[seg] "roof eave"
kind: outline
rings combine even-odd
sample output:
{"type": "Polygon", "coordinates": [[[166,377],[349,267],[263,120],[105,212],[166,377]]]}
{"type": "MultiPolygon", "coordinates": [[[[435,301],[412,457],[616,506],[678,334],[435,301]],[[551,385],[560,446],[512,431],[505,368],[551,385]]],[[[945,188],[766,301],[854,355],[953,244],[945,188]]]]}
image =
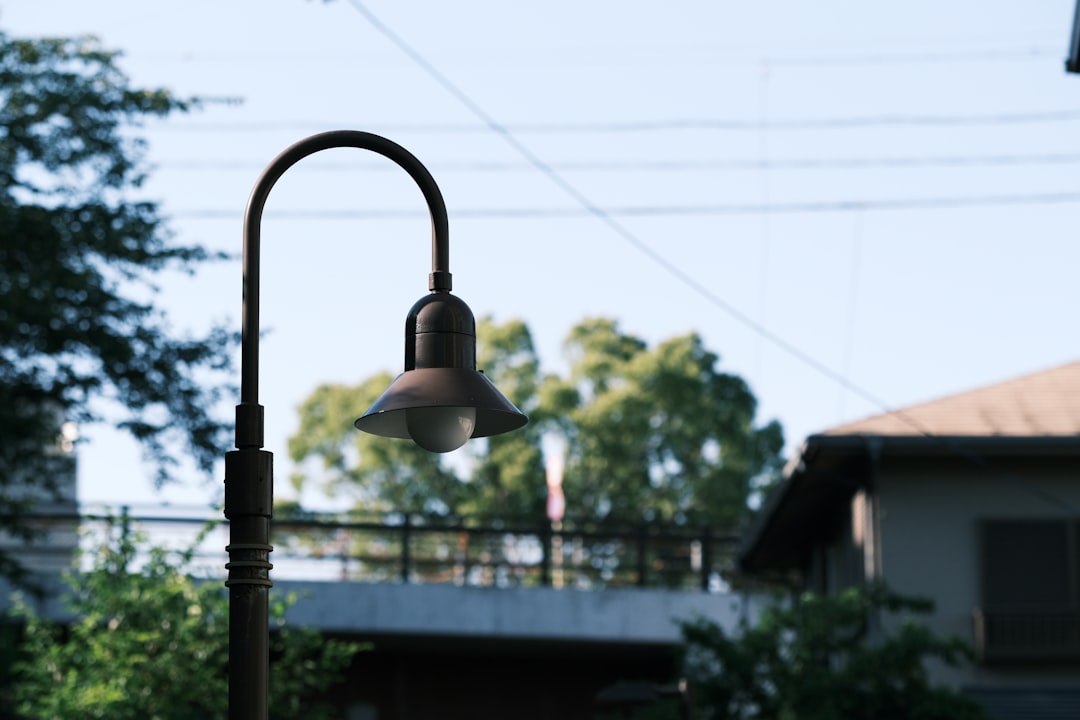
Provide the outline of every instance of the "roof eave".
{"type": "MultiPolygon", "coordinates": [[[[818,434],[809,436],[785,467],[781,484],[771,493],[737,549],[737,562],[744,571],[751,573],[766,570],[791,570],[795,567],[775,567],[760,556],[770,535],[778,532],[775,527],[777,515],[785,512],[800,484],[808,481],[822,462],[840,463],[846,456],[848,463],[870,458],[875,463],[885,456],[902,457],[920,456],[927,457],[959,456],[999,457],[1035,455],[1060,458],[1073,457],[1080,459],[1080,435],[1008,436],[956,436],[847,434],[843,435],[818,434]]],[[[830,500],[842,502],[851,486],[830,494],[830,500]]],[[[826,482],[828,476],[818,473],[814,479],[826,482]]],[[[791,551],[787,561],[792,562],[796,553],[791,551]]]]}

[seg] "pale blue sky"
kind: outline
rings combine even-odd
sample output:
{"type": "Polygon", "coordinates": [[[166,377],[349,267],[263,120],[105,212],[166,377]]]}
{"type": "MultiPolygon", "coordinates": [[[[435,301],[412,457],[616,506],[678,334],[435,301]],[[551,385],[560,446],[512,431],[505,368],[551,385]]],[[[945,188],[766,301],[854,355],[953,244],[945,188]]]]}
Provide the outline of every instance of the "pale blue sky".
{"type": "MultiPolygon", "coordinates": [[[[155,1],[0,0],[0,28],[17,36],[92,33],[126,54],[121,64],[138,84],[167,86],[180,93],[245,99],[147,127],[155,173],[146,191],[161,201],[180,239],[238,252],[243,203],[260,169],[285,146],[316,131],[346,128],[382,133],[414,152],[436,176],[449,205],[455,290],[480,315],[523,318],[532,328],[545,366],[561,369],[560,341],[586,315],[607,315],[651,342],[695,330],[722,356],[722,368],[746,376],[761,401],[761,417],[780,419],[792,446],[809,433],[881,410],[732,315],[729,308],[893,408],[1059,364],[1079,357],[1080,259],[1080,77],[1063,73],[1073,2],[670,2],[390,2],[363,4],[466,96],[597,207],[610,211],[630,240],[587,212],[381,32],[348,0],[155,1]]],[[[404,313],[426,290],[430,234],[420,195],[404,173],[374,155],[343,150],[321,153],[288,172],[272,193],[264,222],[262,396],[280,491],[287,493],[286,439],[296,425],[295,406],[322,381],[355,382],[378,370],[400,371],[404,313]],[[403,220],[364,216],[387,210],[417,213],[403,220]]],[[[155,495],[135,447],[105,429],[90,429],[80,456],[80,495],[85,501],[211,502],[221,476],[155,495]]],[[[240,279],[238,262],[168,281],[162,298],[179,329],[239,318],[240,279]]]]}

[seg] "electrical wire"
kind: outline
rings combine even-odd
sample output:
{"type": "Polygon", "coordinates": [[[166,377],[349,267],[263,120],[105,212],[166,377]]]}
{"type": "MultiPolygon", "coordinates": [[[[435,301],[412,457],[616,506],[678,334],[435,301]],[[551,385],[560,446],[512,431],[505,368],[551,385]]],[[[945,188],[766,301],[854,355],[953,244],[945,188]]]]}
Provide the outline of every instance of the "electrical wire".
{"type": "MultiPolygon", "coordinates": [[[[882,200],[855,200],[814,202],[680,205],[599,207],[581,197],[582,207],[545,208],[541,207],[466,208],[454,210],[454,217],[461,219],[569,219],[593,216],[600,219],[628,242],[677,276],[681,274],[640,239],[616,221],[615,217],[664,217],[697,216],[803,214],[924,209],[937,210],[1025,205],[1067,204],[1080,203],[1080,191],[1021,195],[992,195],[961,197],[937,197],[882,200]]],[[[403,219],[427,216],[423,211],[415,209],[327,209],[281,210],[266,210],[266,216],[282,219],[333,220],[352,218],[383,219],[403,219]]],[[[208,209],[179,209],[169,213],[174,217],[193,219],[235,218],[238,213],[234,210],[208,209]]]]}
{"type": "MultiPolygon", "coordinates": [[[[1041,154],[1014,154],[950,156],[838,158],[816,158],[680,160],[643,161],[625,160],[567,161],[551,163],[552,167],[565,172],[654,172],[855,169],[947,167],[979,167],[1000,166],[1015,167],[1037,165],[1066,165],[1080,163],[1080,153],[1047,153],[1041,154]]],[[[165,160],[156,162],[156,168],[172,171],[248,171],[261,169],[261,163],[242,161],[165,160]]],[[[496,161],[448,161],[430,163],[441,171],[484,173],[534,171],[534,166],[524,162],[496,161]]],[[[394,172],[396,168],[386,163],[361,161],[349,162],[332,162],[313,160],[297,166],[296,171],[341,172],[358,170],[384,172],[394,172]]]]}
{"type": "MultiPolygon", "coordinates": [[[[758,131],[764,129],[780,131],[847,130],[858,128],[893,127],[899,126],[929,127],[1020,125],[1071,122],[1080,121],[1080,108],[1031,112],[954,115],[925,115],[903,114],[769,120],[760,119],[684,118],[631,121],[522,123],[498,125],[503,131],[518,134],[542,134],[546,135],[640,133],[683,131],[758,131]]],[[[217,122],[161,123],[155,130],[181,132],[268,132],[323,129],[332,124],[325,120],[298,119],[284,122],[217,122]]],[[[438,134],[482,134],[492,131],[492,127],[466,123],[391,123],[378,126],[383,132],[438,134]]]]}
{"type": "MultiPolygon", "coordinates": [[[[494,133],[501,137],[530,163],[579,204],[586,214],[594,216],[647,258],[735,320],[816,371],[871,404],[903,421],[925,437],[941,441],[948,448],[998,476],[1012,480],[1019,487],[1074,516],[1078,513],[1071,505],[1052,493],[1031,486],[1020,478],[995,467],[983,456],[975,453],[957,451],[948,438],[938,437],[904,411],[893,408],[875,395],[834,370],[737,309],[639,238],[603,208],[597,205],[514,136],[507,127],[501,125],[480,106],[370,11],[360,0],[349,0],[350,4],[367,19],[369,23],[428,73],[434,80],[472,112],[494,133]]],[[[911,203],[930,202],[925,207],[961,206],[972,201],[982,205],[978,198],[954,198],[910,201],[894,201],[886,206],[860,202],[840,205],[833,209],[897,209],[915,207],[911,203]]],[[[1015,204],[1039,198],[1046,202],[1080,202],[1080,193],[1056,193],[1039,196],[1005,196],[994,199],[994,204],[1015,204]]],[[[816,204],[822,207],[830,204],[816,204]]]]}
{"type": "MultiPolygon", "coordinates": [[[[351,5],[379,32],[416,63],[441,86],[475,115],[490,131],[499,136],[533,166],[578,203],[585,214],[594,216],[630,245],[678,280],[743,325],[859,397],[886,412],[895,412],[887,403],[765,327],[732,305],[644,242],[603,208],[597,205],[520,141],[510,129],[500,124],[469,96],[460,89],[422,55],[386,25],[359,0],[349,0],[351,5]]],[[[860,202],[835,204],[804,204],[799,212],[847,209],[878,209],[874,204],[860,202]]],[[[1080,202],[1080,193],[1062,193],[1045,199],[1050,202],[1080,202]]],[[[971,200],[952,199],[946,200],[929,201],[934,208],[971,200]]],[[[750,206],[726,206],[729,212],[746,212],[750,206]]],[[[915,207],[911,200],[894,206],[898,209],[915,207]]],[[[656,208],[657,214],[671,214],[670,209],[656,208]]],[[[1008,199],[1009,204],[1018,203],[1018,197],[1008,199]]],[[[768,212],[779,212],[779,208],[769,208],[768,212]]],[[[713,206],[712,212],[718,212],[719,206],[713,206]]],[[[758,205],[752,212],[762,211],[758,205]]],[[[761,122],[753,124],[760,129],[761,122]]]]}
{"type": "MultiPolygon", "coordinates": [[[[853,216],[853,233],[851,243],[851,255],[849,267],[848,308],[845,337],[842,375],[849,377],[854,352],[855,338],[856,311],[859,306],[858,300],[859,280],[861,273],[861,260],[864,231],[864,213],[860,211],[853,216]]],[[[846,395],[839,392],[838,403],[838,418],[842,418],[844,413],[846,395]]]]}
{"type": "MultiPolygon", "coordinates": [[[[715,66],[767,65],[790,68],[805,68],[862,65],[866,66],[911,64],[934,65],[992,61],[1041,60],[1045,58],[1061,59],[1061,48],[1054,46],[1028,46],[1013,48],[993,48],[958,50],[950,52],[856,52],[850,54],[758,57],[748,56],[711,56],[706,63],[715,66]]],[[[294,55],[272,54],[241,54],[194,52],[174,53],[150,52],[146,53],[124,53],[128,57],[137,57],[140,61],[161,62],[231,64],[264,66],[271,63],[293,67],[306,62],[321,65],[354,61],[358,58],[357,53],[333,53],[294,55]]],[[[714,53],[714,47],[693,47],[681,44],[676,47],[661,46],[647,49],[668,57],[678,50],[687,53],[703,52],[714,53]]],[[[651,57],[651,53],[637,48],[636,57],[651,57]]],[[[574,48],[561,47],[560,55],[565,58],[574,48]]],[[[593,47],[580,48],[587,51],[591,57],[595,55],[593,47]]]]}
{"type": "Polygon", "coordinates": [[[1003,49],[961,50],[950,52],[917,52],[869,53],[831,56],[827,55],[807,56],[776,57],[767,59],[769,65],[795,67],[860,65],[911,64],[946,64],[977,61],[994,61],[1035,60],[1049,57],[1060,59],[1062,52],[1060,48],[1032,46],[1019,49],[1003,49]]]}

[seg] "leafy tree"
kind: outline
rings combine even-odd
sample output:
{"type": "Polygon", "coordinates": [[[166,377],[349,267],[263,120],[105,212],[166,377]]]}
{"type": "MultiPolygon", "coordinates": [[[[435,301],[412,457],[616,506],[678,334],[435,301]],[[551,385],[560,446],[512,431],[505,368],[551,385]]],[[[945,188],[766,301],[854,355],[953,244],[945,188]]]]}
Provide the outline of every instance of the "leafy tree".
{"type": "MultiPolygon", "coordinates": [[[[463,479],[436,456],[411,443],[393,442],[354,431],[353,422],[357,414],[371,405],[393,378],[382,372],[355,386],[331,384],[319,386],[300,406],[300,426],[289,442],[289,453],[295,462],[318,461],[324,490],[332,495],[351,494],[365,510],[435,513],[525,514],[543,511],[544,495],[536,473],[542,473],[538,431],[535,423],[518,432],[471,443],[466,452],[472,454],[472,475],[463,479]]],[[[527,413],[534,409],[538,376],[538,362],[527,326],[516,320],[500,326],[486,318],[478,321],[478,366],[527,413]]],[[[297,490],[308,481],[308,475],[300,471],[290,478],[297,490]]]]}
{"type": "Polygon", "coordinates": [[[703,619],[684,623],[684,673],[689,685],[694,717],[719,720],[835,720],[841,718],[927,720],[978,720],[986,717],[980,705],[946,688],[932,685],[924,666],[929,660],[955,666],[970,660],[971,651],[960,639],[938,637],[913,617],[933,610],[931,601],[900,596],[880,585],[852,588],[837,596],[804,595],[793,606],[768,608],[757,623],[730,634],[716,624],[703,619]]]}
{"type": "MultiPolygon", "coordinates": [[[[478,323],[479,365],[531,418],[524,430],[468,444],[466,468],[452,468],[411,444],[380,441],[352,431],[353,414],[370,404],[390,381],[389,375],[373,378],[356,387],[322,385],[303,403],[299,430],[290,442],[290,454],[296,462],[322,461],[325,486],[335,491],[351,487],[366,508],[413,512],[429,511],[543,518],[545,492],[540,442],[546,432],[564,437],[570,452],[564,484],[570,518],[638,522],[645,520],[734,524],[744,519],[749,494],[779,471],[782,433],[777,422],[754,426],[756,401],[743,379],[717,371],[718,356],[706,349],[697,334],[673,338],[651,349],[641,339],[622,333],[613,320],[588,318],[572,330],[566,345],[572,363],[568,378],[540,377],[539,360],[526,325],[516,320],[498,326],[487,319],[478,323]]],[[[293,477],[298,487],[308,480],[305,473],[293,477]]]]}
{"type": "MultiPolygon", "coordinates": [[[[17,39],[0,32],[0,225],[5,235],[0,247],[0,465],[0,525],[9,532],[26,529],[19,523],[29,498],[18,489],[28,484],[49,490],[57,472],[55,448],[64,422],[92,423],[107,414],[141,443],[160,483],[169,479],[176,461],[171,440],[182,439],[200,468],[209,471],[225,446],[224,425],[207,413],[218,397],[233,338],[219,327],[202,337],[177,337],[153,302],[155,276],[168,269],[192,272],[199,263],[216,257],[200,246],[173,243],[154,202],[133,198],[145,178],[144,143],[137,133],[142,121],[192,109],[197,101],[178,99],[165,90],[133,87],[117,65],[118,53],[105,50],[95,38],[17,39]]],[[[0,564],[0,573],[10,573],[15,567],[9,558],[0,564]]]]}
{"type": "Polygon", "coordinates": [[[498,515],[514,517],[543,517],[546,498],[546,486],[542,481],[543,463],[539,444],[545,424],[546,410],[538,404],[539,362],[529,329],[522,321],[514,319],[498,326],[488,317],[478,323],[478,364],[506,396],[531,418],[529,424],[516,431],[473,442],[466,446],[474,461],[467,480],[470,493],[462,508],[466,512],[482,515],[498,515]]]}
{"type": "MultiPolygon", "coordinates": [[[[323,489],[331,496],[354,496],[359,506],[375,511],[407,510],[415,512],[458,508],[463,489],[452,472],[439,463],[439,458],[412,443],[390,442],[355,430],[353,420],[373,403],[393,379],[388,373],[380,373],[355,386],[328,384],[319,386],[300,406],[300,428],[289,440],[289,452],[295,461],[318,458],[324,478],[323,489]]],[[[298,490],[305,481],[304,474],[294,473],[290,480],[298,490]]]]}
{"type": "MultiPolygon", "coordinates": [[[[193,580],[195,544],[175,557],[163,547],[147,545],[143,539],[116,524],[97,551],[90,571],[68,575],[70,608],[75,618],[67,627],[39,618],[23,604],[17,605],[14,620],[25,622],[21,646],[13,669],[7,704],[25,718],[84,718],[186,720],[190,718],[225,718],[227,707],[228,599],[219,583],[193,580]]],[[[359,645],[323,638],[316,632],[285,625],[284,611],[295,599],[272,601],[272,616],[276,627],[271,639],[272,673],[270,705],[273,718],[315,720],[332,717],[332,709],[318,700],[323,691],[339,681],[359,645]]]]}
{"type": "Polygon", "coordinates": [[[613,319],[591,318],[574,327],[565,345],[572,362],[567,379],[547,378],[540,401],[550,416],[560,418],[570,446],[564,492],[577,509],[598,518],[626,521],[655,520],[682,522],[709,522],[731,527],[745,519],[748,497],[776,475],[781,465],[782,430],[776,421],[755,428],[756,399],[742,378],[717,371],[718,356],[706,349],[697,333],[669,339],[650,349],[643,340],[622,333],[613,319]]]}

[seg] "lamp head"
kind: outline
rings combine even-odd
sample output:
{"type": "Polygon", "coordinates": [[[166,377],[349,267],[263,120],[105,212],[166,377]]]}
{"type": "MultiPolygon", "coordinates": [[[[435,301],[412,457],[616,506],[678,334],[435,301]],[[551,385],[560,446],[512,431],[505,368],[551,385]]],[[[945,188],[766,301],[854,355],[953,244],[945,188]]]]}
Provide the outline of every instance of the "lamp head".
{"type": "Polygon", "coordinates": [[[446,291],[431,292],[414,304],[406,320],[405,369],[364,415],[355,421],[355,426],[362,431],[386,437],[413,439],[421,447],[432,452],[448,452],[459,448],[471,437],[484,437],[504,433],[524,426],[528,419],[476,367],[475,318],[465,302],[446,291]]]}

